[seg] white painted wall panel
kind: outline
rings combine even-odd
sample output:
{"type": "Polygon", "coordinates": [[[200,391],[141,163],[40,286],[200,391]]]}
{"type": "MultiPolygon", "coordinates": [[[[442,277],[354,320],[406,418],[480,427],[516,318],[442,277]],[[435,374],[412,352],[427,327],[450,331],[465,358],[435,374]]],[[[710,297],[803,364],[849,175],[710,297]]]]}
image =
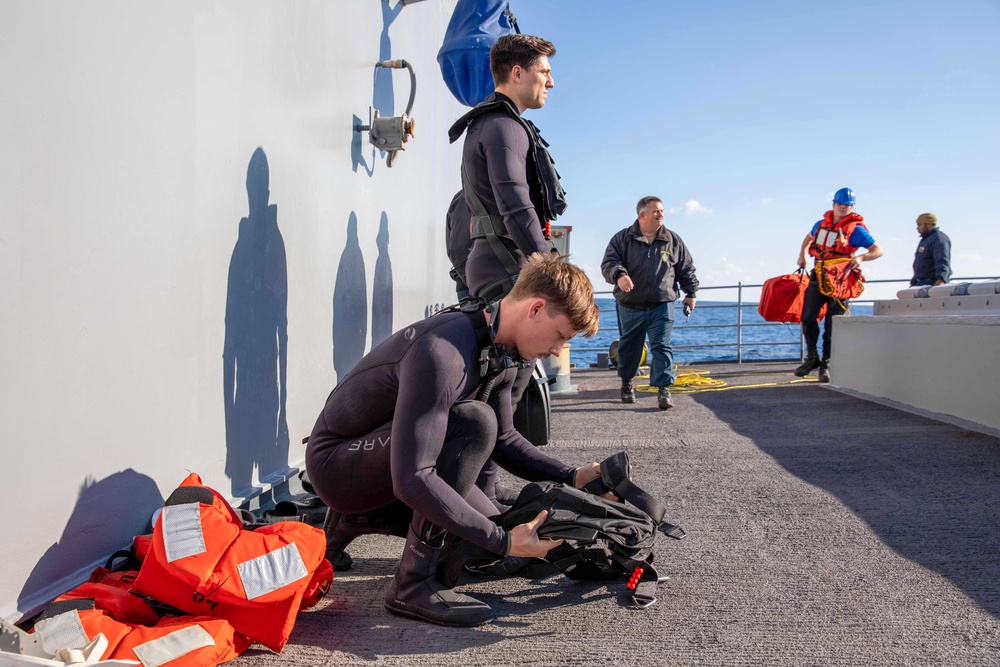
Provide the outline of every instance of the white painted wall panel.
{"type": "Polygon", "coordinates": [[[922,414],[945,416],[980,426],[987,432],[1000,432],[1000,412],[997,408],[1000,394],[1000,315],[873,317],[846,317],[837,319],[833,334],[832,385],[857,393],[909,407],[922,414]]]}
{"type": "MultiPolygon", "coordinates": [[[[459,147],[447,144],[447,127],[464,111],[441,83],[435,56],[455,2],[429,0],[386,13],[378,0],[275,2],[28,2],[0,0],[0,415],[5,504],[9,509],[0,556],[6,572],[0,583],[0,614],[11,619],[69,584],[144,527],[150,513],[191,470],[227,495],[234,491],[226,474],[227,437],[223,396],[223,354],[230,267],[241,219],[248,216],[247,169],[254,150],[263,147],[269,168],[269,204],[275,205],[287,266],[287,416],[290,465],[302,463],[302,443],[335,381],[332,332],[334,290],[352,211],[356,217],[370,321],[380,217],[387,215],[394,290],[393,329],[424,316],[426,306],[454,300],[443,245],[444,212],[458,186],[459,147]],[[417,74],[417,135],[392,169],[364,143],[362,167],[352,168],[353,115],[366,121],[373,98],[373,63],[388,49],[392,57],[409,59],[417,74]]],[[[410,87],[405,71],[392,74],[396,113],[402,113],[410,87]]],[[[280,469],[266,466],[254,473],[253,483],[280,469]]]]}

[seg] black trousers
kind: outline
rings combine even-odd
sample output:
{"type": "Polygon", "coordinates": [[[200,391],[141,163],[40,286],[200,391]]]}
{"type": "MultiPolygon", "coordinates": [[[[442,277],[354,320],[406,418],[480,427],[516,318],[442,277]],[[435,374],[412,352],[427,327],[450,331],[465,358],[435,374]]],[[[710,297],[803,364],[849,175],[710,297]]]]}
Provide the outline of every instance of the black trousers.
{"type": "Polygon", "coordinates": [[[826,303],[827,309],[824,323],[823,334],[822,359],[831,359],[831,349],[833,317],[844,313],[845,309],[841,307],[840,302],[836,299],[822,295],[819,290],[817,277],[814,270],[810,274],[810,282],[804,295],[801,323],[802,332],[807,346],[807,351],[816,351],[819,337],[820,327],[818,319],[821,308],[826,303]]]}
{"type": "MultiPolygon", "coordinates": [[[[391,472],[389,438],[393,425],[389,422],[370,433],[329,446],[310,461],[309,470],[310,480],[320,497],[328,507],[345,514],[369,512],[386,506],[395,501],[391,472]]],[[[495,446],[497,430],[495,413],[487,404],[479,401],[462,401],[451,407],[445,440],[436,465],[437,476],[454,489],[474,508],[487,517],[497,514],[496,507],[475,484],[495,446]]],[[[418,530],[421,516],[414,512],[414,525],[418,530]]]]}

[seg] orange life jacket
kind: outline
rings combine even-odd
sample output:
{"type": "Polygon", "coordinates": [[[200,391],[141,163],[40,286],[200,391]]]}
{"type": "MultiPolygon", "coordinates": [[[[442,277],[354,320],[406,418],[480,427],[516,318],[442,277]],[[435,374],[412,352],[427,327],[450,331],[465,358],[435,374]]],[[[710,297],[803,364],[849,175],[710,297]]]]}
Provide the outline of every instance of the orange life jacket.
{"type": "Polygon", "coordinates": [[[867,229],[863,222],[863,217],[855,213],[851,213],[841,219],[839,223],[833,224],[833,211],[827,211],[817,230],[813,240],[809,246],[809,254],[815,258],[825,260],[852,256],[858,247],[850,245],[850,238],[855,229],[859,225],[867,229]]]}
{"type": "Polygon", "coordinates": [[[202,484],[200,477],[192,473],[168,499],[154,527],[153,537],[133,590],[192,614],[217,616],[228,620],[236,630],[278,653],[287,641],[311,578],[324,559],[326,540],[323,531],[301,522],[283,522],[263,526],[252,531],[245,529],[238,515],[221,495],[202,484]]]}
{"type": "Polygon", "coordinates": [[[253,641],[237,634],[225,619],[189,616],[165,617],[149,627],[115,620],[104,610],[97,608],[93,599],[75,599],[55,602],[47,608],[42,617],[34,626],[33,632],[41,635],[43,648],[53,654],[61,648],[83,648],[101,632],[108,640],[108,646],[103,655],[104,660],[138,660],[146,667],[210,667],[230,660],[246,650],[253,641]]]}

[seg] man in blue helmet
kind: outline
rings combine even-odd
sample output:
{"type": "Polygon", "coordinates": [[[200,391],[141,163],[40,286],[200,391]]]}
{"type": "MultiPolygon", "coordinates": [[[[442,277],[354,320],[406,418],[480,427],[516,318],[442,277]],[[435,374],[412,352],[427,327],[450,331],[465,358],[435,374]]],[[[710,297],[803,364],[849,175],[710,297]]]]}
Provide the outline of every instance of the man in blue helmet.
{"type": "MultiPolygon", "coordinates": [[[[800,268],[806,268],[806,252],[816,259],[817,266],[833,263],[843,263],[845,271],[860,273],[860,262],[875,260],[883,255],[883,251],[864,224],[862,216],[853,212],[855,198],[852,189],[844,187],[836,192],[833,199],[833,208],[825,213],[823,219],[815,223],[803,240],[797,262],[800,268]],[[855,254],[860,248],[867,248],[867,253],[855,254]]],[[[807,358],[793,373],[800,377],[806,376],[813,370],[819,367],[819,382],[829,382],[833,317],[844,313],[846,309],[843,298],[821,291],[818,273],[815,268],[810,274],[810,282],[804,296],[801,324],[807,347],[807,358]],[[818,354],[817,347],[819,335],[819,316],[824,304],[827,308],[823,333],[822,357],[818,354]]]]}

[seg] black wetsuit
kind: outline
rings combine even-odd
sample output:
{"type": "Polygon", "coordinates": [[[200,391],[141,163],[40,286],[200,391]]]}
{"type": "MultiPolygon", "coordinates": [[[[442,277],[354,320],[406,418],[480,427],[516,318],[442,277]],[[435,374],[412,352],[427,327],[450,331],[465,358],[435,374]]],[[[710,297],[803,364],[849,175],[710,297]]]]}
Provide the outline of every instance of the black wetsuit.
{"type": "MultiPolygon", "coordinates": [[[[509,106],[509,110],[495,110],[473,118],[466,128],[460,120],[450,131],[454,142],[464,129],[466,135],[463,151],[463,166],[472,189],[488,213],[502,216],[509,238],[504,241],[519,266],[523,264],[526,257],[535,252],[547,253],[553,250],[544,233],[545,211],[548,205],[538,171],[536,145],[544,144],[534,127],[514,118],[517,112],[513,102],[502,94],[496,93],[486,101],[501,100],[509,106]]],[[[478,296],[483,288],[507,276],[507,272],[486,238],[476,238],[466,264],[466,281],[473,296],[478,296]]],[[[561,206],[548,217],[553,220],[565,207],[564,201],[561,206]]]]}
{"type": "Polygon", "coordinates": [[[571,483],[575,469],[538,451],[513,428],[510,392],[517,366],[498,374],[488,403],[473,400],[482,379],[479,362],[481,347],[473,320],[465,313],[448,311],[399,330],[363,358],[330,395],[310,437],[306,452],[306,464],[310,480],[327,506],[344,513],[364,512],[383,506],[398,498],[436,525],[493,552],[506,556],[510,545],[508,534],[486,517],[498,513],[487,494],[473,484],[488,458],[517,476],[532,481],[548,480],[571,483]]]}

